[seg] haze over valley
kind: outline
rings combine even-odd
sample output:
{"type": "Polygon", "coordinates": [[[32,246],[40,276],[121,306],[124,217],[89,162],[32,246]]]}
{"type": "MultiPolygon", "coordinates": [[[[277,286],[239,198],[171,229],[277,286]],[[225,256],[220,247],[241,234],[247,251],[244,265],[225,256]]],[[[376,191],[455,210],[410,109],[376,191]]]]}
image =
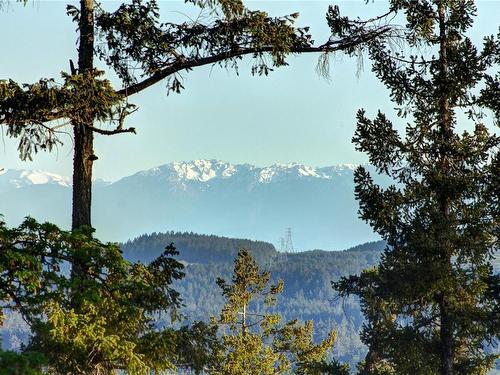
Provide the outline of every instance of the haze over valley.
{"type": "MultiPolygon", "coordinates": [[[[97,228],[98,237],[110,241],[124,241],[146,233],[171,231],[191,231],[197,233],[263,240],[275,244],[278,249],[286,228],[292,228],[294,249],[299,251],[316,249],[337,250],[348,248],[362,243],[379,239],[367,224],[358,218],[358,204],[355,200],[353,175],[356,165],[344,164],[318,168],[294,163],[257,167],[250,164],[233,164],[216,160],[197,160],[189,162],[175,162],[139,172],[113,182],[94,180],[93,226],[97,228]]],[[[27,213],[41,221],[50,221],[68,229],[70,221],[71,178],[44,171],[15,170],[5,168],[0,174],[0,210],[9,224],[19,223],[27,213]]]]}

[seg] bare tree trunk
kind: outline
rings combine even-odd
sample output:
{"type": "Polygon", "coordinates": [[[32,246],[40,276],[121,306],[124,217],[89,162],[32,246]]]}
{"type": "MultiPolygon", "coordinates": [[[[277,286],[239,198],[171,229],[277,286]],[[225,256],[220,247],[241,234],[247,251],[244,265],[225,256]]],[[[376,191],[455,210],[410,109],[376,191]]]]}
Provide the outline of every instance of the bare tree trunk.
{"type": "MultiPolygon", "coordinates": [[[[84,227],[91,227],[92,175],[93,162],[95,158],[93,150],[93,133],[89,126],[93,124],[93,112],[91,108],[82,107],[82,111],[78,119],[73,119],[74,141],[73,176],[72,229],[75,230],[84,227]]],[[[94,40],[94,0],[80,0],[80,24],[79,22],[80,33],[78,55],[78,73],[83,73],[92,72],[93,68],[94,40]]],[[[84,259],[75,258],[72,265],[72,276],[84,279],[88,273],[88,269],[84,259]]],[[[82,283],[78,289],[74,291],[73,302],[78,307],[77,299],[80,294],[84,291],[82,283]]]]}
{"type": "Polygon", "coordinates": [[[74,126],[74,140],[75,144],[73,164],[73,184],[72,229],[77,229],[86,226],[91,227],[91,200],[92,194],[91,190],[93,159],[93,133],[81,123],[76,123],[74,126]]]}
{"type": "MultiPolygon", "coordinates": [[[[74,142],[75,146],[73,164],[73,192],[72,215],[72,230],[77,229],[83,226],[91,227],[91,199],[92,169],[95,158],[93,150],[93,132],[85,125],[92,125],[93,121],[93,115],[91,110],[84,110],[80,119],[74,121],[73,125],[74,131],[74,142]]],[[[81,10],[79,28],[80,26],[80,36],[78,54],[78,63],[79,73],[91,72],[93,68],[94,40],[94,5],[93,0],[80,0],[81,10]]]]}

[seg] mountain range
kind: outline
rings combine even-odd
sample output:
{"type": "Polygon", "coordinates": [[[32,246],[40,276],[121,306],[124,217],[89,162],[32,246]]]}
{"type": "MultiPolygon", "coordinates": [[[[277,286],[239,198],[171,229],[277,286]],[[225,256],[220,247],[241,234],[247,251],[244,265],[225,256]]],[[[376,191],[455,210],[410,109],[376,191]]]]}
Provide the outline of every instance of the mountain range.
{"type": "MultiPolygon", "coordinates": [[[[378,239],[369,226],[358,218],[358,205],[355,201],[353,175],[356,165],[347,164],[317,168],[295,163],[259,167],[248,164],[233,164],[216,160],[195,160],[188,162],[175,162],[139,172],[114,182],[95,180],[93,194],[93,224],[97,229],[97,234],[102,240],[123,241],[144,233],[163,232],[167,230],[186,231],[262,240],[277,244],[287,227],[292,228],[292,241],[294,250],[325,249],[329,250],[346,248],[361,243],[378,239]]],[[[71,178],[43,171],[13,170],[0,168],[0,211],[9,225],[17,225],[27,214],[43,221],[49,220],[67,229],[70,222],[71,178]]],[[[380,183],[388,184],[379,177],[375,176],[380,183]]]]}

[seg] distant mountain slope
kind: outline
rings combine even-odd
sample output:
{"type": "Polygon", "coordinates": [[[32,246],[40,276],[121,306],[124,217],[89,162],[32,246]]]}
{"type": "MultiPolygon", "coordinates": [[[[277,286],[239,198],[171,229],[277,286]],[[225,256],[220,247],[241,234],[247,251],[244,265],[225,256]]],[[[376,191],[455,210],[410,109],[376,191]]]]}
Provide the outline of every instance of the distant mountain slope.
{"type": "MultiPolygon", "coordinates": [[[[238,250],[243,247],[249,249],[259,261],[262,269],[270,271],[274,279],[283,279],[285,288],[275,309],[286,319],[314,320],[318,339],[322,337],[333,328],[337,330],[338,336],[335,353],[339,358],[352,364],[362,359],[364,352],[358,334],[363,319],[357,302],[353,299],[339,301],[331,287],[331,281],[350,274],[355,274],[377,263],[381,252],[385,246],[385,242],[381,241],[363,244],[344,251],[331,251],[315,250],[297,253],[280,253],[269,243],[230,238],[183,233],[167,232],[141,236],[122,245],[123,254],[130,259],[148,260],[158,255],[167,244],[173,242],[180,254],[177,258],[187,264],[185,269],[186,277],[174,286],[181,293],[185,306],[182,311],[189,321],[206,320],[212,315],[217,314],[224,302],[215,281],[219,277],[230,278],[232,271],[234,258],[238,250]]],[[[261,306],[254,306],[257,312],[261,306]]]]}
{"type": "MultiPolygon", "coordinates": [[[[292,227],[294,231],[294,243],[298,249],[322,248],[331,250],[346,248],[362,242],[377,240],[376,236],[367,224],[358,219],[358,205],[354,198],[353,172],[356,166],[344,165],[318,168],[297,164],[277,164],[262,168],[246,164],[235,165],[217,160],[197,160],[192,162],[176,162],[134,174],[113,183],[98,181],[94,184],[93,224],[99,237],[106,240],[124,241],[144,233],[169,229],[264,240],[277,244],[285,228],[292,227]]],[[[14,225],[20,222],[24,216],[31,215],[40,220],[50,220],[69,228],[70,214],[70,179],[44,172],[6,170],[0,176],[0,213],[4,214],[8,223],[14,225]]]]}
{"type": "Polygon", "coordinates": [[[254,255],[259,262],[264,263],[276,256],[277,252],[273,245],[265,242],[242,239],[229,238],[212,235],[201,235],[190,232],[172,232],[156,233],[142,235],[121,245],[124,257],[131,261],[137,261],[148,262],[159,256],[168,244],[173,243],[179,252],[178,259],[188,263],[206,264],[213,263],[223,263],[232,262],[240,248],[251,249],[254,255]]]}
{"type": "Polygon", "coordinates": [[[0,193],[6,192],[12,190],[34,185],[57,185],[65,187],[70,187],[70,179],[56,174],[40,171],[16,170],[11,170],[3,168],[0,168],[0,193]]]}
{"type": "MultiPolygon", "coordinates": [[[[121,245],[124,256],[130,260],[147,262],[157,257],[167,245],[173,242],[180,254],[177,258],[185,264],[185,278],[173,285],[181,294],[184,304],[182,312],[188,321],[208,320],[210,316],[218,313],[224,302],[215,281],[219,277],[230,278],[232,271],[234,258],[240,248],[248,248],[258,260],[262,269],[270,271],[274,279],[283,278],[285,287],[276,307],[285,320],[297,319],[314,321],[318,339],[334,328],[339,335],[334,350],[337,357],[352,364],[362,359],[364,352],[358,334],[362,321],[358,303],[353,299],[339,301],[331,287],[331,281],[345,275],[356,273],[377,263],[381,251],[386,244],[382,241],[365,244],[343,251],[330,251],[316,250],[298,253],[280,253],[270,243],[209,235],[200,235],[192,233],[167,232],[142,235],[121,245]]],[[[5,325],[0,331],[4,347],[9,348],[17,348],[28,336],[27,328],[18,315],[9,314],[5,325]]],[[[254,306],[252,307],[257,313],[262,306],[254,306]]]]}

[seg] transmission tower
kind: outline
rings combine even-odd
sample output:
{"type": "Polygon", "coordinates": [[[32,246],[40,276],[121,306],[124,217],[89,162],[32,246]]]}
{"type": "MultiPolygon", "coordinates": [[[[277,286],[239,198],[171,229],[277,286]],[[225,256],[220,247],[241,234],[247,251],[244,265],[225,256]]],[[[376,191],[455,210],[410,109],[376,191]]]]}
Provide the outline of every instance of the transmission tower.
{"type": "Polygon", "coordinates": [[[284,249],[285,252],[294,252],[294,250],[292,238],[292,228],[288,227],[285,234],[286,237],[284,249]]]}
{"type": "Polygon", "coordinates": [[[288,227],[285,232],[285,236],[284,237],[280,237],[279,242],[279,251],[277,255],[276,256],[276,261],[279,263],[287,263],[288,261],[288,255],[289,253],[293,253],[295,251],[294,249],[292,237],[292,228],[288,227]]]}

